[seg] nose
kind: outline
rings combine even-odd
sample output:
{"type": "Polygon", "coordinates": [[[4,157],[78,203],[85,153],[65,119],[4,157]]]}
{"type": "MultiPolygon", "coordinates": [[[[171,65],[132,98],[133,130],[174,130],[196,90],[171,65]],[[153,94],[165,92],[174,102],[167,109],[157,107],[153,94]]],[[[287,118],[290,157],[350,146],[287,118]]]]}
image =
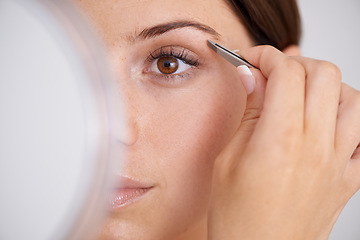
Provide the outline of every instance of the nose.
{"type": "Polygon", "coordinates": [[[126,146],[129,146],[133,145],[137,142],[139,134],[139,130],[138,125],[134,116],[134,115],[128,107],[127,107],[126,111],[122,110],[121,112],[121,116],[119,117],[115,117],[116,121],[111,120],[111,124],[110,128],[116,141],[126,146]]]}
{"type": "MultiPolygon", "coordinates": [[[[133,117],[129,116],[125,116],[125,121],[123,125],[122,133],[118,136],[118,141],[122,143],[122,144],[126,146],[130,146],[134,145],[137,141],[139,133],[138,128],[138,127],[133,117]]],[[[127,115],[128,113],[124,114],[127,115]]]]}
{"type": "Polygon", "coordinates": [[[135,95],[137,89],[132,89],[132,87],[127,86],[123,83],[118,84],[120,88],[119,92],[120,96],[119,99],[123,108],[123,119],[121,123],[118,123],[121,129],[121,133],[117,135],[117,140],[123,144],[123,145],[128,146],[134,145],[137,141],[139,136],[139,125],[138,121],[139,117],[137,103],[135,95]]]}
{"type": "Polygon", "coordinates": [[[122,116],[122,122],[117,124],[120,126],[120,134],[117,134],[117,141],[121,143],[126,146],[130,146],[135,144],[137,142],[139,134],[139,127],[138,120],[139,116],[137,112],[139,107],[138,100],[136,96],[137,91],[136,86],[133,86],[129,80],[130,78],[127,73],[128,72],[126,58],[122,57],[125,53],[120,49],[115,49],[111,48],[112,50],[109,56],[113,71],[117,82],[118,89],[118,96],[117,101],[121,101],[121,106],[123,107],[122,116]]]}
{"type": "Polygon", "coordinates": [[[121,144],[129,146],[134,144],[138,140],[139,130],[138,125],[136,119],[135,107],[130,105],[131,101],[126,98],[123,93],[118,91],[115,93],[116,89],[115,91],[108,91],[112,94],[108,94],[107,99],[108,103],[108,114],[104,113],[109,116],[107,122],[112,139],[121,144]],[[109,104],[111,103],[117,103],[115,104],[109,104]]]}

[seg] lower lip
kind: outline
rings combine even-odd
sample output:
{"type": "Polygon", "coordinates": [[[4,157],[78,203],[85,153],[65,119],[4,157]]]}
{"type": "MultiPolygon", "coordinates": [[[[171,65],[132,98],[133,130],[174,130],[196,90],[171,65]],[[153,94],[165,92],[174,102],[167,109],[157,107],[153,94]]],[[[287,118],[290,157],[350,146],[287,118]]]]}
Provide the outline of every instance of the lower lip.
{"type": "Polygon", "coordinates": [[[115,210],[123,207],[135,202],[143,197],[151,188],[127,188],[123,189],[119,189],[113,192],[111,197],[110,200],[110,208],[111,210],[115,210]]]}

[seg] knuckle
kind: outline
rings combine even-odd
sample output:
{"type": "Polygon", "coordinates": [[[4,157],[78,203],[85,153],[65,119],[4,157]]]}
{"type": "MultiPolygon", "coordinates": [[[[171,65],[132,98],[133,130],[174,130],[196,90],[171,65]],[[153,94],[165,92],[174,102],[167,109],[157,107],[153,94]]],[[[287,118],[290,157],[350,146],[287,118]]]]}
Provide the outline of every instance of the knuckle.
{"type": "Polygon", "coordinates": [[[335,82],[340,83],[341,83],[341,79],[342,75],[341,70],[334,64],[330,62],[326,61],[320,61],[319,64],[318,71],[321,71],[322,75],[323,74],[329,79],[335,82]]]}
{"type": "Polygon", "coordinates": [[[357,90],[351,87],[346,84],[342,83],[342,93],[344,101],[346,101],[350,103],[351,105],[352,106],[360,111],[360,91],[357,90]]]}
{"type": "Polygon", "coordinates": [[[281,129],[280,129],[275,133],[272,135],[272,139],[271,142],[267,145],[272,149],[268,149],[268,152],[274,151],[276,153],[282,152],[285,156],[287,153],[291,153],[295,151],[301,144],[301,133],[298,128],[286,127],[281,129]]]}
{"type": "Polygon", "coordinates": [[[354,91],[355,98],[359,101],[360,101],[360,91],[359,91],[355,89],[353,89],[354,91]]]}
{"type": "Polygon", "coordinates": [[[360,112],[360,92],[354,89],[354,105],[357,106],[357,110],[358,108],[360,112]]]}
{"type": "Polygon", "coordinates": [[[263,47],[265,52],[270,53],[279,52],[279,50],[274,47],[270,45],[265,45],[261,46],[263,47]]]}
{"type": "Polygon", "coordinates": [[[286,69],[294,76],[300,76],[298,77],[303,78],[305,75],[305,69],[300,63],[295,60],[291,58],[287,58],[283,63],[284,65],[284,69],[286,69]]]}
{"type": "Polygon", "coordinates": [[[281,53],[282,54],[279,50],[272,46],[268,45],[264,45],[262,46],[263,50],[263,55],[265,60],[269,61],[274,59],[274,56],[278,56],[281,53]]]}

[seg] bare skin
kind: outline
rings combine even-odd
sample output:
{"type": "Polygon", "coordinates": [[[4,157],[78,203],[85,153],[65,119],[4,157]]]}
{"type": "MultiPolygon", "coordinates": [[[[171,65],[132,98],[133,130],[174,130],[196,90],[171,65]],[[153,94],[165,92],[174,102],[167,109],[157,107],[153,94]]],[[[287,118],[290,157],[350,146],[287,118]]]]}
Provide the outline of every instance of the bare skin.
{"type": "Polygon", "coordinates": [[[232,141],[216,160],[213,187],[212,205],[210,209],[209,234],[211,239],[328,239],[331,230],[342,209],[360,186],[360,124],[358,120],[360,116],[360,93],[341,82],[341,73],[337,67],[330,63],[301,57],[289,57],[270,47],[264,46],[243,51],[240,53],[261,69],[261,73],[253,70],[258,84],[256,90],[250,97],[241,126],[232,141]]]}
{"type": "Polygon", "coordinates": [[[152,187],[142,198],[112,210],[107,221],[99,235],[99,239],[145,240],[266,239],[326,239],[342,208],[360,186],[360,152],[359,148],[360,132],[360,96],[359,92],[341,83],[341,75],[337,67],[329,63],[292,55],[300,55],[299,49],[292,45],[282,53],[268,46],[256,47],[237,16],[230,10],[223,0],[184,0],[180,1],[144,0],[75,0],[78,5],[93,23],[108,48],[113,66],[121,88],[128,115],[128,133],[122,140],[121,148],[125,148],[126,154],[122,169],[113,170],[115,175],[135,180],[152,187]],[[206,46],[207,38],[217,42],[231,49],[241,49],[240,54],[262,71],[251,70],[256,81],[255,90],[248,97],[242,82],[247,83],[248,78],[206,46]],[[190,60],[198,60],[198,65],[179,61],[183,70],[173,74],[160,73],[156,63],[160,58],[158,49],[169,54],[174,48],[177,53],[185,51],[190,60]],[[195,22],[205,27],[207,31],[198,27],[180,27],[155,36],[142,37],[141,33],[153,28],[181,21],[195,22]]]}

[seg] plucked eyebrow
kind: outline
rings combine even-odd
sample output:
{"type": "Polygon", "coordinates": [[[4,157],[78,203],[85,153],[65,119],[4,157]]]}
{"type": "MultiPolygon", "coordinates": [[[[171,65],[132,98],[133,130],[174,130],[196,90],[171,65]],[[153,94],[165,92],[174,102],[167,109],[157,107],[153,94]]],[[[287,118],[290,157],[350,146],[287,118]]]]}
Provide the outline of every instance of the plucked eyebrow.
{"type": "Polygon", "coordinates": [[[211,27],[207,25],[194,21],[185,21],[181,20],[183,21],[174,21],[166,23],[161,24],[147,28],[143,30],[137,35],[135,39],[141,40],[145,40],[147,39],[156,37],[165,33],[176,29],[185,28],[187,27],[194,28],[203,32],[207,33],[211,35],[216,39],[218,39],[221,35],[215,30],[211,27]]]}

